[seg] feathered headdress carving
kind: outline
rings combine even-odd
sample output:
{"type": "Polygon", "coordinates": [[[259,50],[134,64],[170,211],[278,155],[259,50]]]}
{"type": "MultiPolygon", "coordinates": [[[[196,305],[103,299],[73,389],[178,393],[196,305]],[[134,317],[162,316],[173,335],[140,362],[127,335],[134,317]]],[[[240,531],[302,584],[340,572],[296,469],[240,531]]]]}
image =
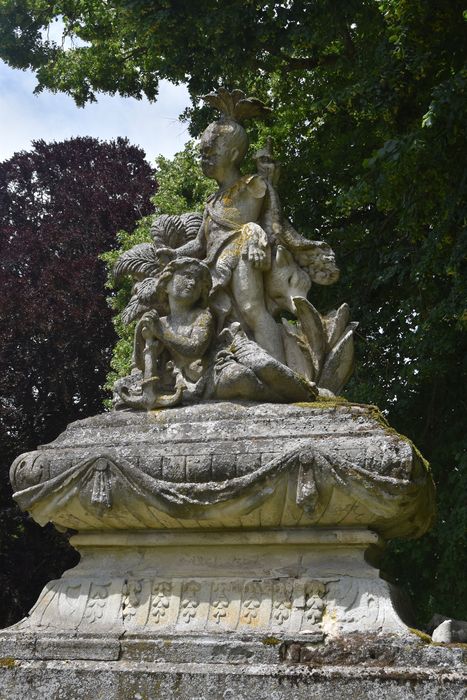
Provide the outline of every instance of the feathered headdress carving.
{"type": "Polygon", "coordinates": [[[265,105],[259,98],[247,97],[243,91],[237,89],[230,92],[224,88],[219,88],[216,92],[210,93],[201,97],[205,102],[215,109],[221,112],[222,118],[234,120],[239,124],[246,120],[255,118],[264,119],[272,113],[272,110],[265,105]]]}

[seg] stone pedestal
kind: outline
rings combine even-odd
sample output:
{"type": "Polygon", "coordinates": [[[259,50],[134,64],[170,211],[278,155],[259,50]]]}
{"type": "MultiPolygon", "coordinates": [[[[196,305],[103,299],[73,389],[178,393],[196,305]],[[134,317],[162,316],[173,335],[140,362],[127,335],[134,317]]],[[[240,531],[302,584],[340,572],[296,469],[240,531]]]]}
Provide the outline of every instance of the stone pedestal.
{"type": "Polygon", "coordinates": [[[23,698],[29,683],[37,690],[36,697],[68,700],[84,696],[108,700],[174,698],[308,698],[432,698],[441,686],[453,699],[459,687],[460,651],[438,655],[404,624],[396,608],[397,592],[380,577],[376,567],[381,548],[390,537],[417,537],[429,527],[433,514],[433,487],[426,465],[411,443],[390,429],[374,407],[335,402],[289,405],[217,402],[150,412],[125,412],[102,415],[72,424],[56,441],[18,458],[10,471],[16,499],[40,523],[78,531],[70,540],[82,555],[79,565],[46,586],[29,617],[0,634],[0,666],[8,699],[23,698]]]}
{"type": "Polygon", "coordinates": [[[213,402],[149,412],[111,412],[73,423],[53,442],[18,457],[10,468],[15,500],[41,524],[52,522],[58,527],[80,531],[157,530],[230,530],[356,527],[375,531],[385,539],[420,536],[431,526],[434,510],[434,488],[427,465],[410,442],[390,428],[376,408],[337,400],[320,403],[279,405],[242,402],[213,402]]]}
{"type": "Polygon", "coordinates": [[[81,562],[60,579],[47,585],[28,618],[3,633],[0,639],[0,648],[4,654],[34,658],[119,659],[122,652],[122,642],[146,643],[162,638],[211,637],[221,640],[246,637],[258,640],[275,639],[279,641],[294,639],[318,643],[364,631],[367,636],[396,634],[409,638],[411,634],[398,616],[391,601],[391,588],[365,559],[365,554],[378,548],[379,538],[366,529],[337,529],[256,530],[239,532],[93,532],[75,536],[71,542],[81,553],[81,562]]]}

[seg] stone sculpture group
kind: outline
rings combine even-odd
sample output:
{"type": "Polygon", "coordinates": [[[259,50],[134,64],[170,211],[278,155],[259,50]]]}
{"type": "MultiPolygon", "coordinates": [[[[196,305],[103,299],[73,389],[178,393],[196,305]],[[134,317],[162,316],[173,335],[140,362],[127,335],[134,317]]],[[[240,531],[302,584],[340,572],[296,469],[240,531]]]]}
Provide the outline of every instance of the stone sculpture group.
{"type": "Polygon", "coordinates": [[[221,90],[204,98],[222,113],[221,119],[209,125],[201,137],[200,149],[203,174],[217,181],[219,189],[207,201],[203,215],[163,216],[156,219],[152,229],[153,243],[140,244],[122,255],[115,268],[116,276],[129,274],[135,279],[134,293],[123,315],[127,323],[137,319],[133,359],[136,372],[127,380],[120,381],[116,388],[122,405],[148,410],[206,399],[240,399],[271,402],[312,401],[320,394],[328,396],[339,393],[352,372],[354,323],[350,322],[348,304],[323,317],[306,298],[312,283],[327,285],[336,281],[339,274],[332,249],[325,242],[308,240],[297,232],[283,214],[276,188],[280,168],[272,156],[270,141],[256,153],[257,174],[241,175],[240,167],[248,149],[248,136],[240,122],[252,117],[262,117],[267,111],[259,100],[248,98],[239,89],[231,93],[221,90]],[[294,323],[281,318],[285,312],[294,317],[294,323]]]}

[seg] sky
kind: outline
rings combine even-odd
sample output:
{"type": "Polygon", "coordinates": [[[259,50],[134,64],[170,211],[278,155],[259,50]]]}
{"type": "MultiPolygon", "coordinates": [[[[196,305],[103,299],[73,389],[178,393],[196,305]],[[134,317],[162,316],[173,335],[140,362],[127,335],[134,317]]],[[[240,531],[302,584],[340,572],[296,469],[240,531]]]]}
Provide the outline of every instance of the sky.
{"type": "Polygon", "coordinates": [[[0,161],[9,158],[17,151],[30,149],[32,140],[39,139],[58,141],[77,136],[91,136],[106,140],[114,139],[120,136],[128,138],[132,144],[142,146],[151,165],[158,154],[170,157],[182,149],[189,136],[186,124],[179,122],[178,117],[189,104],[188,92],[184,85],[175,86],[165,81],[160,83],[159,96],[156,103],[150,103],[147,99],[139,100],[106,95],[98,96],[98,102],[79,109],[70,97],[63,94],[44,93],[33,95],[36,80],[32,72],[12,69],[0,60],[0,161]]]}

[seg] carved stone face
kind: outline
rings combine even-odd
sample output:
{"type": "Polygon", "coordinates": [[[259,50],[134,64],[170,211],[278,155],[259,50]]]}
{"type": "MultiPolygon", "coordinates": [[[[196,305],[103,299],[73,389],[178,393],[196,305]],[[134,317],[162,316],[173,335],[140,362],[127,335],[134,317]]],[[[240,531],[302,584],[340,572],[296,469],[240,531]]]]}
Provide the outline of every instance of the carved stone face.
{"type": "Polygon", "coordinates": [[[203,133],[200,140],[201,167],[204,175],[218,181],[222,181],[224,175],[227,170],[233,166],[237,166],[244,156],[248,145],[248,140],[245,132],[241,126],[232,121],[221,121],[210,124],[203,133]]]}
{"type": "Polygon", "coordinates": [[[180,301],[190,302],[194,304],[200,297],[202,289],[202,281],[197,270],[193,267],[187,267],[183,269],[175,271],[166,288],[168,296],[180,301]]]}
{"type": "Polygon", "coordinates": [[[204,175],[210,178],[217,179],[217,176],[221,176],[226,166],[228,166],[231,160],[228,144],[227,134],[222,132],[222,128],[215,124],[210,124],[202,135],[200,142],[201,166],[204,175]]]}

